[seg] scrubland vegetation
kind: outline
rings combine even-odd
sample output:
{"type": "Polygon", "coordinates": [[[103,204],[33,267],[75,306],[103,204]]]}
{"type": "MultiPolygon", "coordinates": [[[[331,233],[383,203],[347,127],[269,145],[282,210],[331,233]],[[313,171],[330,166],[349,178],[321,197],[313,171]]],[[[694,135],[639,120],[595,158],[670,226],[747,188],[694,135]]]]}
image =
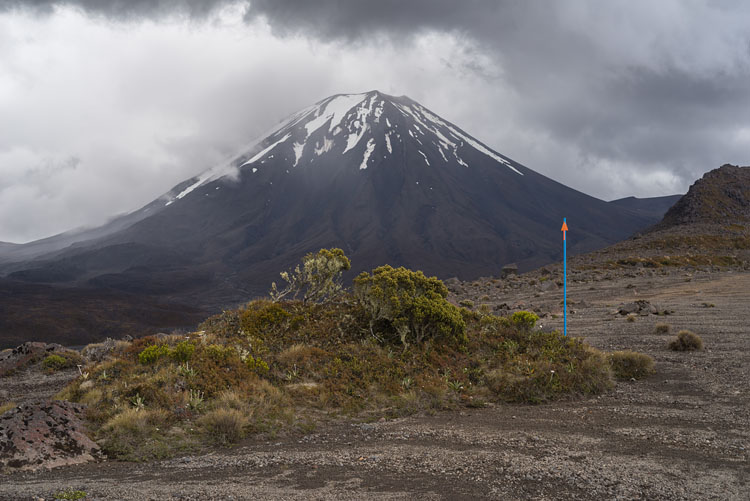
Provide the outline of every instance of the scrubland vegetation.
{"type": "Polygon", "coordinates": [[[698,335],[688,330],[682,330],[677,335],[669,344],[669,348],[675,351],[695,351],[703,349],[703,341],[698,335]]]}
{"type": "Polygon", "coordinates": [[[310,431],[320,422],[348,417],[372,419],[503,402],[538,403],[571,396],[597,394],[613,386],[613,367],[618,377],[642,377],[652,371],[653,361],[637,354],[607,356],[577,339],[536,329],[537,315],[522,310],[504,318],[455,306],[446,300],[448,291],[441,281],[407,269],[383,266],[356,278],[351,292],[341,288],[340,276],[350,263],[339,249],[330,249],[306,256],[301,266],[282,275],[288,285],[272,288],[271,299],[257,299],[242,307],[207,319],[196,332],[186,335],[150,336],[116,344],[106,359],[85,369],[58,397],[88,404],[87,417],[106,451],[114,457],[136,461],[165,456],[208,442],[228,444],[254,433],[274,434],[288,430],[310,431]]]}

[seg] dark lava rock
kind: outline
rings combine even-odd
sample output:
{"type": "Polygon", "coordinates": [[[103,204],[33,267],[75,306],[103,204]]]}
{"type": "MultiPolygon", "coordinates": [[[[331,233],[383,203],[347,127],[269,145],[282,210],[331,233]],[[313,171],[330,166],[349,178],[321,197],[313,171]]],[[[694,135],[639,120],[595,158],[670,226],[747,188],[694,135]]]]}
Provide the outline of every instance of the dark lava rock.
{"type": "Polygon", "coordinates": [[[99,446],[88,437],[82,418],[85,406],[65,401],[38,401],[24,404],[0,415],[0,468],[32,470],[84,463],[99,458],[101,453],[99,446]]]}
{"type": "Polygon", "coordinates": [[[623,304],[618,307],[618,313],[622,315],[637,314],[642,316],[646,316],[650,314],[657,314],[657,308],[647,301],[643,300],[638,300],[638,301],[623,304]]]}

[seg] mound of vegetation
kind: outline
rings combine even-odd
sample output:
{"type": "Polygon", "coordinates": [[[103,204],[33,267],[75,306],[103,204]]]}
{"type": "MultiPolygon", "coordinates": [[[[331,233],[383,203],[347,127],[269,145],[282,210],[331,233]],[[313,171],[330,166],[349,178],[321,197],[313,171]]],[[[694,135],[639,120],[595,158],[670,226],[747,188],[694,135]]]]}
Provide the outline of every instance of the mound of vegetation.
{"type": "Polygon", "coordinates": [[[608,354],[608,359],[612,368],[615,377],[620,380],[634,380],[643,378],[654,373],[654,362],[653,358],[645,354],[626,350],[624,351],[618,351],[608,354]]]}
{"type": "Polygon", "coordinates": [[[180,336],[145,337],[117,345],[106,360],[88,368],[84,374],[66,388],[59,397],[88,404],[88,418],[110,456],[134,460],[163,456],[208,440],[229,444],[250,433],[275,433],[283,429],[311,430],[319,421],[353,415],[364,419],[465,406],[482,406],[489,402],[543,402],[572,395],[599,394],[612,386],[612,371],[606,356],[577,339],[535,329],[536,314],[518,311],[508,318],[476,313],[447,302],[447,289],[439,280],[402,268],[384,266],[358,276],[350,293],[340,287],[340,275],[350,264],[339,249],[306,255],[301,267],[282,275],[288,286],[272,288],[272,296],[278,300],[259,299],[206,320],[197,332],[180,336]]]}
{"type": "Polygon", "coordinates": [[[669,344],[669,348],[674,351],[695,351],[703,349],[703,341],[698,335],[688,330],[682,330],[677,335],[669,344]]]}

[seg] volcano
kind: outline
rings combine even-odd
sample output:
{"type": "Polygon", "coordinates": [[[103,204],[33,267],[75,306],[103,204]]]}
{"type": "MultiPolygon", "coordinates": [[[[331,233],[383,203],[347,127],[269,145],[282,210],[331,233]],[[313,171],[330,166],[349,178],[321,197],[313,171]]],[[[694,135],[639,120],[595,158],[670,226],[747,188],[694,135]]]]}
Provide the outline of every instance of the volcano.
{"type": "Polygon", "coordinates": [[[265,293],[279,272],[293,265],[306,253],[325,247],[341,247],[352,260],[354,274],[386,263],[422,270],[429,275],[467,279],[497,274],[503,265],[515,262],[521,271],[561,259],[561,220],[568,217],[568,252],[579,253],[609,245],[657,222],[662,217],[591,197],[547,178],[505,156],[412,99],[373,92],[333,95],[287,118],[248,151],[185,182],[143,208],[96,229],[61,235],[30,244],[0,247],[0,270],[11,280],[67,287],[101,288],[216,309],[265,293]]]}

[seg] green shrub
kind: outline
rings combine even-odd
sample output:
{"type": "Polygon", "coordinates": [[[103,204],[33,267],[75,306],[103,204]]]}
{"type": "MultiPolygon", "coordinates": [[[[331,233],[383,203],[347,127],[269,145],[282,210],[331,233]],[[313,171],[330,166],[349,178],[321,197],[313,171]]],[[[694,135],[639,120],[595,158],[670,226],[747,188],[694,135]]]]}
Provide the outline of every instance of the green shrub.
{"type": "Polygon", "coordinates": [[[293,271],[283,272],[279,275],[288,284],[280,291],[274,281],[270,294],[272,300],[278,301],[288,296],[296,299],[301,293],[303,303],[311,302],[320,303],[336,298],[342,291],[341,277],[343,272],[350,269],[350,262],[341,249],[337,248],[320,249],[317,254],[309,253],[302,259],[302,268],[298,264],[293,271]]]}
{"type": "Polygon", "coordinates": [[[669,348],[675,351],[686,351],[703,350],[703,343],[701,338],[696,334],[688,330],[682,330],[677,335],[669,344],[669,348]]]}
{"type": "Polygon", "coordinates": [[[511,324],[517,328],[523,331],[530,331],[535,325],[539,318],[536,314],[526,311],[519,311],[512,314],[510,318],[511,324]]]}
{"type": "Polygon", "coordinates": [[[43,363],[44,367],[52,371],[57,371],[69,367],[70,363],[68,359],[64,357],[57,354],[51,354],[44,359],[43,363]]]}
{"type": "Polygon", "coordinates": [[[446,300],[448,290],[442,282],[434,277],[428,278],[420,271],[415,272],[402,267],[395,269],[388,265],[374,269],[371,275],[363,271],[354,281],[354,295],[370,316],[373,326],[378,323],[384,326],[386,335],[400,340],[403,345],[422,342],[431,339],[442,339],[461,344],[466,343],[465,323],[459,309],[446,300]]]}
{"type": "Polygon", "coordinates": [[[474,301],[468,299],[464,299],[459,301],[459,306],[461,306],[469,309],[474,307],[474,301]]]}
{"type": "Polygon", "coordinates": [[[171,358],[179,362],[188,362],[192,356],[195,350],[195,345],[187,341],[181,341],[171,350],[170,354],[171,358]]]}
{"type": "Polygon", "coordinates": [[[144,349],[138,355],[138,359],[141,364],[145,365],[152,364],[162,358],[170,356],[170,350],[166,344],[160,344],[158,345],[152,345],[148,346],[144,349]]]}
{"type": "Polygon", "coordinates": [[[627,350],[625,351],[619,351],[608,354],[608,360],[614,375],[618,379],[623,380],[640,379],[654,373],[654,362],[653,358],[645,354],[627,350]]]}
{"type": "Polygon", "coordinates": [[[60,500],[76,500],[85,499],[88,495],[85,491],[79,490],[74,490],[68,487],[68,489],[55,493],[53,499],[60,500]]]}
{"type": "Polygon", "coordinates": [[[247,337],[263,339],[279,330],[283,325],[284,321],[291,317],[291,314],[285,310],[281,304],[271,302],[267,300],[257,300],[248,304],[246,308],[241,312],[239,320],[241,332],[247,337]]]}

